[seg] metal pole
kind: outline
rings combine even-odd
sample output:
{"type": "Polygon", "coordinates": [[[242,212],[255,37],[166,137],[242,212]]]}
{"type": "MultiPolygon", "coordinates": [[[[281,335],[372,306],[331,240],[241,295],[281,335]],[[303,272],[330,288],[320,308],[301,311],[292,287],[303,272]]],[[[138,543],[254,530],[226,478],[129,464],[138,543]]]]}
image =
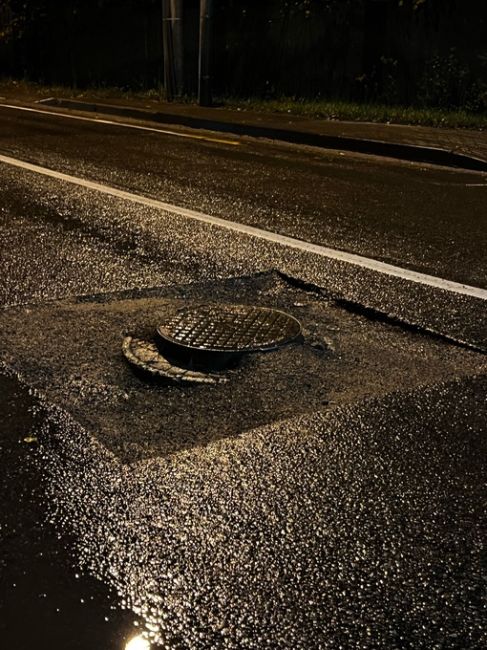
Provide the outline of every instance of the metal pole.
{"type": "Polygon", "coordinates": [[[162,26],[164,69],[164,84],[166,99],[168,101],[172,101],[174,97],[174,89],[175,85],[174,74],[174,63],[172,39],[171,21],[170,10],[171,12],[170,0],[162,0],[162,26]]]}
{"type": "Polygon", "coordinates": [[[211,85],[211,24],[213,5],[213,0],[200,0],[200,29],[199,52],[199,67],[198,90],[198,101],[201,106],[212,106],[211,85]]]}
{"type": "Polygon", "coordinates": [[[170,0],[171,26],[172,34],[173,56],[175,87],[175,95],[181,97],[184,93],[184,44],[183,40],[184,36],[183,29],[183,0],[170,0]]]}

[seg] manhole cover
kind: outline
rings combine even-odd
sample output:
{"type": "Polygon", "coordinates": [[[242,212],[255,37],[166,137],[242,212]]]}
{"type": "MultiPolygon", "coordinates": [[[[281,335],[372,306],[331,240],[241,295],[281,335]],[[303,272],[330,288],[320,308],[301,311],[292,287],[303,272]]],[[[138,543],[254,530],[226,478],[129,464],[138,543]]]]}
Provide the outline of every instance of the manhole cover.
{"type": "Polygon", "coordinates": [[[191,307],[184,307],[157,327],[157,332],[164,342],[174,346],[179,346],[189,351],[221,353],[239,353],[271,350],[295,340],[301,334],[301,325],[295,318],[278,310],[253,306],[205,304],[191,307]]]}

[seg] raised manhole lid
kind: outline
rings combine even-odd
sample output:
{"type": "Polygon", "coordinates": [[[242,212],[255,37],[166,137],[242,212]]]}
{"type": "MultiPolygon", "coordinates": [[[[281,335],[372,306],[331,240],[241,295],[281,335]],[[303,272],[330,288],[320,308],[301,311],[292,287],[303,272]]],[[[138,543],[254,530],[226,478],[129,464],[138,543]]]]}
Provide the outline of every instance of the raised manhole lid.
{"type": "Polygon", "coordinates": [[[236,353],[271,350],[295,340],[301,334],[301,325],[295,318],[279,310],[261,307],[240,305],[203,304],[197,306],[183,307],[158,326],[157,333],[164,341],[190,350],[211,352],[236,353]]]}

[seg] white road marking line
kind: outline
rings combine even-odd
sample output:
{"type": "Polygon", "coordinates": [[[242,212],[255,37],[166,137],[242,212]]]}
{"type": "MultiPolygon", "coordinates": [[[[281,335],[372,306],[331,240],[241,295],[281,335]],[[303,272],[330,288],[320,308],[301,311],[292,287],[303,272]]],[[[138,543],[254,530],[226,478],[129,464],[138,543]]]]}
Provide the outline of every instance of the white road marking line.
{"type": "Polygon", "coordinates": [[[35,108],[6,104],[0,103],[0,108],[4,108],[16,110],[60,117],[69,119],[113,126],[157,133],[167,135],[190,139],[206,141],[235,146],[242,144],[239,141],[196,134],[186,133],[138,125],[98,118],[94,118],[83,116],[73,115],[55,111],[35,109],[35,108]]]}
{"type": "Polygon", "coordinates": [[[135,203],[154,208],[182,217],[213,225],[298,250],[315,254],[321,257],[346,263],[397,278],[451,292],[480,299],[487,300],[487,290],[481,288],[463,284],[395,266],[370,258],[311,243],[251,226],[209,215],[122,190],[116,188],[33,164],[14,158],[0,154],[0,162],[69,183],[135,203]]]}

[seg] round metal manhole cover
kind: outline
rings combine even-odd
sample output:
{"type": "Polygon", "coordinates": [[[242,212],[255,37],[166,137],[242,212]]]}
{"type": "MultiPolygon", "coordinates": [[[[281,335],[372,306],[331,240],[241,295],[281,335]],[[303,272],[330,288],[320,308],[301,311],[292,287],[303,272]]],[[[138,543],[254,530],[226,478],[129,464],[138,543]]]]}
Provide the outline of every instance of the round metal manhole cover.
{"type": "Polygon", "coordinates": [[[237,353],[271,350],[295,340],[301,334],[301,325],[295,318],[279,310],[254,306],[206,304],[192,307],[184,307],[157,327],[157,332],[164,342],[183,347],[189,350],[210,352],[237,353]]]}

